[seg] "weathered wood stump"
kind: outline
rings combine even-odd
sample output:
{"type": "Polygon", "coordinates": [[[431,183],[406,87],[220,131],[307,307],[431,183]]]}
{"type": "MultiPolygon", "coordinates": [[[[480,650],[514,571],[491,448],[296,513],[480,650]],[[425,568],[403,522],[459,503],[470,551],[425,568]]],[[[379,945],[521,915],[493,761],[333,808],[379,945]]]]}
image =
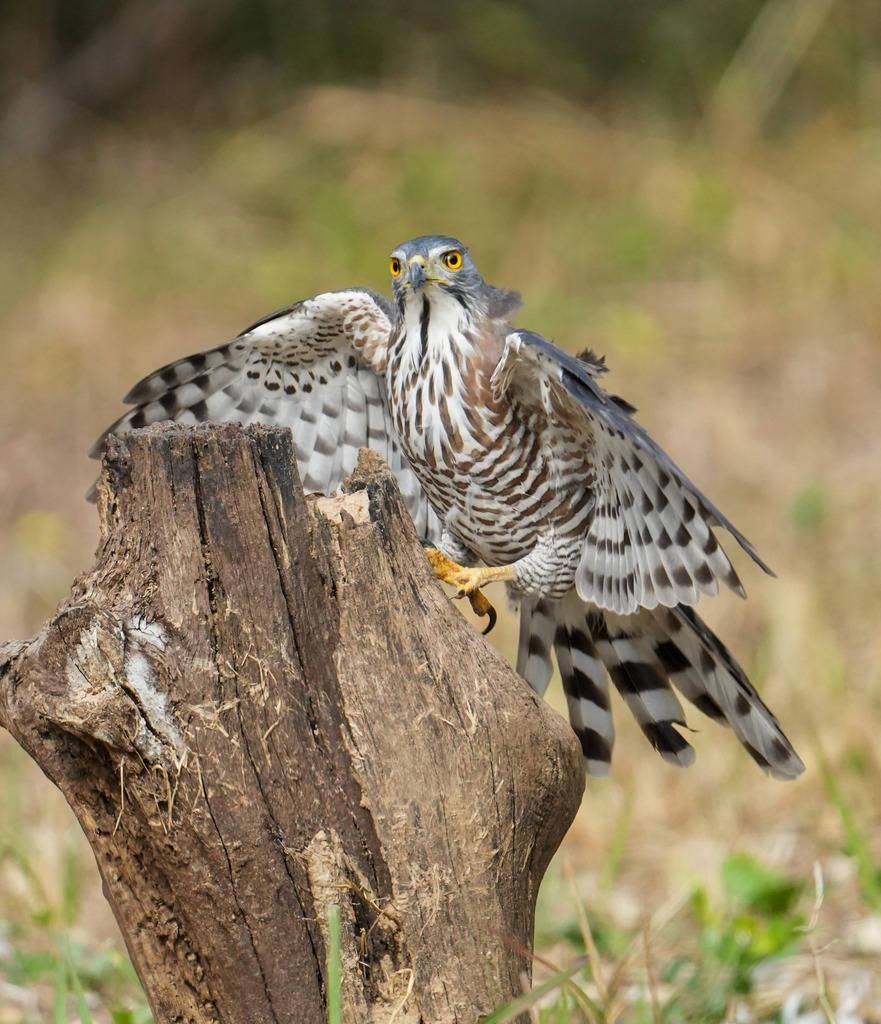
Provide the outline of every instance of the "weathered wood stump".
{"type": "Polygon", "coordinates": [[[0,646],[0,721],[64,793],[93,848],[104,886],[158,1022],[315,1022],[325,1020],[327,908],[340,907],[344,1020],[471,1024],[522,989],[539,882],[576,809],[582,792],[580,754],[573,735],[463,620],[433,580],[390,473],[366,451],[342,496],[305,499],[297,476],[289,432],[265,428],[162,426],[109,442],[99,494],[101,540],[95,568],[76,582],[70,597],[34,640],[0,646]]]}

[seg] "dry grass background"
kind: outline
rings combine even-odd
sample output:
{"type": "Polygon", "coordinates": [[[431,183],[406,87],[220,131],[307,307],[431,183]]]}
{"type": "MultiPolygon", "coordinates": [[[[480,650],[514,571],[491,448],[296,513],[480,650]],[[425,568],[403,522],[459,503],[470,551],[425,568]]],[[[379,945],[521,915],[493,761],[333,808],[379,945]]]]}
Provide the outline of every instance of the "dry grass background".
{"type": "MultiPolygon", "coordinates": [[[[462,108],[392,93],[327,88],[302,94],[286,112],[235,134],[184,137],[162,123],[107,129],[94,145],[47,164],[19,165],[2,190],[5,245],[0,253],[0,637],[26,637],[36,630],[91,558],[97,531],[95,511],[82,498],[96,470],[84,452],[119,409],[118,398],[144,373],[184,353],[216,344],[267,310],[316,291],[359,282],[386,289],[386,251],[405,237],[435,231],[460,235],[489,279],[525,293],[522,321],[574,350],[588,344],[609,356],[609,385],[639,406],[641,420],[749,536],[780,575],[771,581],[738,558],[751,599],[723,596],[702,609],[747,667],[809,765],[804,779],[789,785],[766,780],[730,736],[693,714],[698,765],[683,773],[661,763],[620,708],[613,778],[589,783],[582,809],[550,874],[539,918],[539,953],[561,966],[580,952],[575,892],[588,910],[603,964],[597,998],[625,959],[619,992],[633,1021],[795,1020],[796,1004],[823,1022],[823,978],[831,1008],[854,1003],[855,1020],[881,1021],[881,756],[876,743],[881,717],[881,435],[877,413],[881,386],[881,136],[830,121],[805,124],[777,143],[728,148],[709,126],[692,136],[658,121],[608,123],[547,97],[462,108]],[[774,940],[772,920],[743,909],[723,865],[733,852],[748,853],[775,876],[804,885],[786,919],[798,934],[774,940]],[[714,942],[721,935],[774,955],[739,990],[714,942]],[[723,976],[722,1015],[690,998],[684,979],[723,976]],[[826,886],[813,931],[797,931],[813,910],[816,863],[826,886]]],[[[136,995],[88,848],[61,798],[5,736],[0,738],[0,1022],[50,1020],[59,949],[75,961],[95,1020],[139,1021],[136,995]]],[[[506,619],[493,637],[504,655],[513,657],[514,626],[506,619]]]]}

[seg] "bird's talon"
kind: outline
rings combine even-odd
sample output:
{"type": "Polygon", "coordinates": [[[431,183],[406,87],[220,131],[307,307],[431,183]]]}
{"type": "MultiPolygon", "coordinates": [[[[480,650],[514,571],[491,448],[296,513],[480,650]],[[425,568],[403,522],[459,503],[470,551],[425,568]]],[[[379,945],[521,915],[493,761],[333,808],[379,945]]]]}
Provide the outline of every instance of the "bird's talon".
{"type": "Polygon", "coordinates": [[[436,549],[428,547],[425,553],[437,577],[457,590],[452,599],[459,600],[467,596],[475,615],[488,618],[488,623],[483,632],[484,636],[494,628],[497,621],[497,613],[492,605],[479,589],[482,584],[497,579],[507,579],[507,566],[500,569],[483,569],[463,567],[455,563],[436,549]]]}
{"type": "Polygon", "coordinates": [[[482,617],[488,617],[488,624],[481,634],[486,635],[494,628],[497,621],[497,613],[494,607],[479,589],[468,595],[472,609],[477,616],[482,617]]]}

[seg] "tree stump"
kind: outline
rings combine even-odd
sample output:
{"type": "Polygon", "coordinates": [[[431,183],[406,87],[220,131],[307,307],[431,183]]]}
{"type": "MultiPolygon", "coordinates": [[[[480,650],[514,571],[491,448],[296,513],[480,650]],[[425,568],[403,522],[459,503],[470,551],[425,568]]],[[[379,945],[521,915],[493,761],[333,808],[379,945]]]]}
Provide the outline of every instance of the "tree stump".
{"type": "Polygon", "coordinates": [[[433,578],[390,473],[366,450],[342,495],[305,498],[297,475],[290,432],[262,427],[162,425],[108,442],[99,494],[101,537],[96,563],[34,640],[0,645],[0,721],[66,796],[94,851],[105,889],[158,1022],[317,1023],[326,1019],[328,908],[338,906],[342,937],[342,1003],[345,1022],[471,1023],[522,990],[539,881],[577,809],[583,785],[579,745],[563,720],[538,700],[455,610],[433,578]]]}

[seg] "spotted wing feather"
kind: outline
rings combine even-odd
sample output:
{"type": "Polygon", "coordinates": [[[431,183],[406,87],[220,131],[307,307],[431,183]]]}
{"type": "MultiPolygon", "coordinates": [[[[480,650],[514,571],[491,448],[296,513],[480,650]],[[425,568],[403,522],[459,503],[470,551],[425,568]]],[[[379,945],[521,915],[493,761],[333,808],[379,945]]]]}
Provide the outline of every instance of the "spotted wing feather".
{"type": "Polygon", "coordinates": [[[633,407],[602,389],[595,378],[605,369],[601,361],[570,356],[542,337],[527,331],[510,333],[492,382],[496,391],[547,417],[581,425],[585,461],[591,473],[595,500],[594,514],[587,529],[575,584],[582,599],[619,614],[630,614],[642,607],[695,605],[701,593],[717,594],[720,580],[743,597],[744,592],[733,566],[715,536],[714,528],[725,527],[761,568],[772,573],[750,543],[632,418],[633,407]]]}
{"type": "Polygon", "coordinates": [[[183,423],[216,422],[262,423],[289,427],[293,433],[299,472],[306,492],[331,493],[355,467],[359,448],[367,446],[379,452],[391,467],[421,538],[437,541],[441,529],[412,469],[396,442],[387,404],[384,371],[393,310],[384,298],[364,288],[319,294],[281,309],[250,326],[233,340],[208,351],[185,357],[154,372],[133,387],[124,400],[134,406],[100,436],[90,454],[97,458],[101,453],[106,437],[167,420],[183,423]]]}

